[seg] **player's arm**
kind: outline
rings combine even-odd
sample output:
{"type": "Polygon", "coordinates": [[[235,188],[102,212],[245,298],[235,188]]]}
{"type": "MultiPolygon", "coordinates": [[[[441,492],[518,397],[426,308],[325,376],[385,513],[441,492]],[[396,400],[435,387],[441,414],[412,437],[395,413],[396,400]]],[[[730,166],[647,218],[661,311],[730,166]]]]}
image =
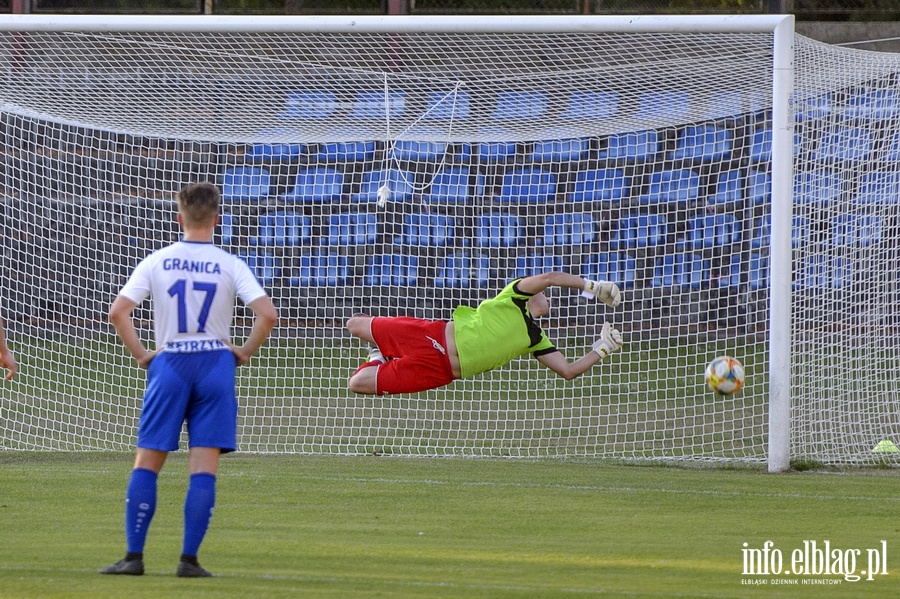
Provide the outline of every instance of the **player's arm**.
{"type": "Polygon", "coordinates": [[[536,359],[542,364],[566,380],[570,380],[579,376],[604,359],[611,353],[622,347],[623,341],[621,334],[608,322],[603,325],[600,338],[593,343],[591,351],[573,362],[569,362],[562,353],[558,351],[537,355],[536,359]]]}
{"type": "Polygon", "coordinates": [[[141,368],[147,368],[156,353],[148,351],[143,344],[135,327],[132,317],[132,313],[137,304],[132,300],[119,294],[113,302],[109,314],[110,320],[124,344],[141,368]]]}
{"type": "Polygon", "coordinates": [[[7,381],[13,378],[17,371],[17,364],[14,355],[8,347],[5,334],[5,331],[2,320],[0,320],[0,365],[8,370],[4,378],[7,381]]]}
{"type": "Polygon", "coordinates": [[[614,283],[606,281],[592,281],[563,271],[551,271],[523,278],[517,284],[517,288],[521,293],[537,294],[552,286],[565,287],[579,290],[588,297],[595,297],[610,307],[617,307],[621,301],[621,294],[618,286],[614,283]]]}
{"type": "Polygon", "coordinates": [[[249,335],[241,347],[228,343],[238,360],[238,365],[245,365],[262,345],[275,325],[278,317],[276,309],[271,299],[267,296],[262,296],[252,301],[248,305],[254,315],[254,321],[249,335]]]}

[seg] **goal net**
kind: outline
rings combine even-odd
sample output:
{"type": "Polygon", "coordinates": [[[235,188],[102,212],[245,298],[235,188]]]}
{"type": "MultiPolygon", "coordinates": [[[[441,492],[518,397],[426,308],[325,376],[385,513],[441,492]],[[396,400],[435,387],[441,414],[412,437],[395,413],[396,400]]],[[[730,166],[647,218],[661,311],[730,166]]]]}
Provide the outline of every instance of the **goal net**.
{"type": "MultiPolygon", "coordinates": [[[[540,33],[529,20],[459,19],[445,31],[423,30],[425,21],[368,19],[339,28],[332,19],[244,19],[258,30],[239,32],[225,19],[163,21],[156,29],[131,16],[126,25],[56,28],[6,23],[0,63],[0,131],[2,139],[3,314],[21,373],[0,389],[0,447],[8,449],[116,450],[132,448],[145,378],[112,333],[105,312],[139,259],[178,238],[173,194],[185,183],[208,179],[222,187],[224,202],[217,242],[249,263],[280,309],[280,324],[263,350],[239,374],[239,449],[252,452],[498,456],[581,456],[625,459],[765,461],[769,450],[772,244],[773,34],[680,25],[659,31],[595,30],[593,17],[540,33]],[[624,332],[624,349],[576,380],[564,381],[528,356],[492,372],[416,395],[364,397],[346,391],[346,379],[366,353],[342,326],[355,313],[447,319],[455,306],[488,299],[513,278],[553,269],[618,282],[626,300],[614,311],[569,291],[551,290],[552,314],[542,326],[570,360],[585,354],[607,319],[624,332]],[[720,354],[734,355],[746,365],[747,385],[734,396],[716,396],[703,384],[704,365],[720,354]]],[[[891,457],[870,451],[882,440],[900,440],[892,369],[882,367],[894,348],[897,265],[894,216],[899,196],[897,56],[828,47],[795,37],[794,174],[792,273],[790,341],[791,458],[851,464],[891,457]]],[[[151,345],[150,302],[136,312],[146,341],[151,345]]],[[[248,313],[237,305],[236,340],[249,332],[248,313]]]]}

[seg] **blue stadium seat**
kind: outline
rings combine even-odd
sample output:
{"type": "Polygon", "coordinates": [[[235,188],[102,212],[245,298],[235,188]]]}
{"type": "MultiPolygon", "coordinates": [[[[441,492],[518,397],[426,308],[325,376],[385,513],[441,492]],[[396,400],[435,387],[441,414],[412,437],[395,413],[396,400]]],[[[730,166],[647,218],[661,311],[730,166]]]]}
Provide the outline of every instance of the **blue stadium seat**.
{"type": "Polygon", "coordinates": [[[621,288],[625,289],[633,286],[636,278],[636,262],[635,258],[623,252],[609,252],[611,253],[590,254],[586,256],[581,268],[581,276],[589,279],[610,281],[615,283],[621,288]]]}
{"type": "Polygon", "coordinates": [[[750,261],[748,275],[748,282],[751,290],[769,289],[769,258],[768,254],[752,253],[750,256],[750,261]]]}
{"type": "Polygon", "coordinates": [[[552,214],[546,216],[544,226],[544,233],[542,238],[537,241],[545,247],[558,246],[564,248],[571,248],[592,243],[595,237],[595,228],[592,213],[574,213],[552,214]]]}
{"type": "Polygon", "coordinates": [[[522,241],[525,231],[521,219],[517,216],[501,212],[495,212],[487,214],[483,214],[477,217],[474,232],[475,245],[479,247],[515,247],[522,241]]]}
{"type": "Polygon", "coordinates": [[[617,202],[627,197],[630,190],[631,182],[622,170],[616,169],[594,169],[596,170],[577,171],[575,185],[571,198],[575,202],[617,202]]]}
{"type": "Polygon", "coordinates": [[[745,181],[741,171],[737,169],[721,172],[718,176],[714,193],[708,197],[708,203],[715,205],[725,205],[736,208],[740,207],[743,203],[745,190],[745,181]]]}
{"type": "Polygon", "coordinates": [[[831,243],[836,246],[850,248],[860,248],[872,246],[881,242],[883,225],[881,216],[876,214],[849,213],[835,216],[831,218],[831,243]]]}
{"type": "Polygon", "coordinates": [[[429,92],[426,103],[426,108],[425,112],[422,116],[422,120],[449,121],[461,120],[469,118],[470,114],[470,97],[468,92],[456,90],[449,90],[447,91],[439,91],[429,92]]]}
{"type": "Polygon", "coordinates": [[[312,158],[315,162],[334,165],[352,162],[364,162],[374,160],[376,145],[375,141],[352,141],[350,142],[335,142],[323,144],[312,158]]]}
{"type": "Polygon", "coordinates": [[[730,157],[733,146],[733,136],[730,130],[710,124],[695,126],[689,126],[678,132],[676,147],[671,153],[671,158],[678,160],[697,160],[710,162],[730,157]]]}
{"type": "Polygon", "coordinates": [[[802,122],[819,119],[829,116],[832,112],[833,106],[833,101],[831,95],[826,93],[821,95],[812,96],[804,98],[794,96],[793,101],[795,108],[795,121],[802,122]]]}
{"type": "Polygon", "coordinates": [[[233,214],[228,212],[223,212],[220,221],[220,245],[231,245],[235,239],[234,230],[234,224],[235,218],[233,214]]]}
{"type": "Polygon", "coordinates": [[[769,172],[755,170],[751,169],[748,173],[746,199],[749,204],[755,206],[765,205],[771,203],[771,176],[769,172]]]}
{"type": "Polygon", "coordinates": [[[753,133],[748,152],[748,156],[752,162],[756,163],[761,162],[767,162],[771,160],[772,144],[772,128],[758,129],[753,133]]]}
{"type": "Polygon", "coordinates": [[[517,256],[513,270],[511,274],[511,278],[518,278],[532,276],[546,272],[563,270],[564,263],[562,256],[551,253],[544,253],[536,251],[524,256],[517,256]]]}
{"type": "Polygon", "coordinates": [[[333,246],[347,246],[372,244],[376,243],[378,229],[377,217],[374,213],[356,212],[348,212],[344,213],[333,214],[328,217],[324,234],[320,238],[319,244],[333,246]]]}
{"type": "Polygon", "coordinates": [[[458,252],[445,256],[440,260],[434,282],[435,286],[441,288],[485,288],[492,284],[493,278],[491,270],[491,261],[489,256],[477,254],[473,255],[467,252],[458,252]]]}
{"type": "Polygon", "coordinates": [[[588,158],[590,150],[590,142],[586,139],[567,139],[565,140],[555,140],[539,141],[535,142],[534,149],[530,155],[530,159],[534,162],[551,162],[555,163],[568,162],[576,162],[584,160],[588,158]]]}
{"type": "Polygon", "coordinates": [[[684,169],[657,171],[651,175],[649,189],[638,198],[640,203],[646,205],[670,204],[674,203],[684,204],[696,201],[699,196],[699,175],[692,170],[684,169]]]}
{"type": "Polygon", "coordinates": [[[440,161],[447,151],[447,142],[441,142],[427,141],[397,140],[388,152],[389,156],[400,161],[404,161],[426,163],[435,163],[440,161]]]}
{"type": "Polygon", "coordinates": [[[641,131],[622,133],[610,135],[606,141],[605,147],[602,146],[599,152],[599,157],[611,160],[641,161],[655,157],[660,149],[659,134],[654,130],[641,131]]]}
{"type": "Polygon", "coordinates": [[[571,94],[568,105],[562,116],[567,119],[578,119],[595,120],[611,118],[615,115],[618,109],[618,94],[614,92],[576,91],[571,94]]]}
{"type": "Polygon", "coordinates": [[[478,161],[485,164],[496,163],[502,163],[514,157],[517,151],[517,143],[514,141],[509,141],[516,139],[514,133],[508,130],[500,128],[487,128],[480,131],[482,137],[492,141],[483,141],[476,144],[473,152],[478,161]]]}
{"type": "Polygon", "coordinates": [[[690,219],[687,224],[685,242],[686,248],[697,250],[731,246],[729,245],[741,243],[742,235],[740,222],[731,214],[707,214],[690,219]]]}
{"type": "Polygon", "coordinates": [[[267,246],[296,246],[308,244],[311,237],[311,218],[302,214],[285,211],[279,211],[265,214],[259,216],[258,235],[250,238],[250,245],[267,246]]]}
{"type": "Polygon", "coordinates": [[[365,267],[364,284],[370,286],[417,286],[419,276],[418,257],[399,254],[375,254],[368,259],[365,267]]]}
{"type": "Polygon", "coordinates": [[[798,172],[794,178],[794,205],[801,204],[815,205],[821,207],[825,207],[835,201],[839,201],[842,193],[842,180],[840,174],[833,170],[825,168],[815,170],[798,172]]]}
{"type": "Polygon", "coordinates": [[[271,190],[271,177],[268,169],[261,167],[242,166],[244,167],[232,167],[227,169],[224,174],[222,189],[222,198],[226,201],[256,201],[264,199],[268,196],[271,190]]]}
{"type": "Polygon", "coordinates": [[[844,124],[835,126],[824,132],[818,142],[816,150],[810,154],[812,158],[822,161],[840,162],[859,161],[867,161],[872,157],[874,148],[874,139],[871,131],[866,128],[844,124]]]}
{"type": "Polygon", "coordinates": [[[394,203],[409,201],[412,197],[414,192],[415,174],[410,171],[388,168],[368,171],[363,174],[361,184],[358,192],[352,195],[352,202],[357,203],[372,203],[377,202],[379,188],[386,184],[390,192],[390,201],[394,203]]]}
{"type": "Polygon", "coordinates": [[[325,119],[331,117],[336,109],[336,98],[333,92],[321,90],[300,90],[288,92],[283,111],[278,115],[280,119],[288,120],[297,119],[305,120],[312,119],[325,119]]]}
{"type": "Polygon", "coordinates": [[[547,203],[555,198],[557,189],[557,174],[534,167],[521,167],[505,174],[503,180],[499,201],[509,203],[547,203]]]}
{"type": "MultiPolygon", "coordinates": [[[[751,247],[756,249],[769,247],[771,240],[771,214],[768,213],[755,219],[751,233],[751,247]]],[[[805,242],[809,235],[810,223],[810,219],[804,216],[794,215],[792,218],[792,248],[800,247],[805,242]]]]}
{"type": "Polygon", "coordinates": [[[263,286],[271,286],[280,275],[280,268],[278,260],[274,254],[266,250],[250,250],[239,252],[238,256],[245,261],[263,286]]]}
{"type": "Polygon", "coordinates": [[[468,166],[456,166],[454,167],[445,167],[435,174],[424,198],[425,203],[450,204],[466,204],[472,199],[470,189],[470,170],[468,166]]]}
{"type": "Polygon", "coordinates": [[[453,243],[454,238],[453,219],[445,215],[437,214],[426,214],[415,213],[403,215],[402,233],[395,238],[394,243],[405,245],[431,247],[444,247],[453,243]]]}
{"type": "Polygon", "coordinates": [[[504,121],[508,120],[539,119],[546,115],[548,99],[545,93],[534,91],[515,91],[511,92],[502,92],[498,95],[496,108],[491,118],[504,121]]]}
{"type": "Polygon", "coordinates": [[[254,143],[243,156],[247,161],[262,162],[267,162],[294,161],[300,158],[304,151],[305,147],[303,144],[275,143],[254,143]]]}
{"type": "Polygon", "coordinates": [[[639,105],[635,118],[652,120],[662,119],[668,122],[685,122],[690,106],[690,96],[688,92],[667,91],[650,91],[641,93],[638,99],[639,105]]]}
{"type": "Polygon", "coordinates": [[[285,201],[308,203],[325,203],[339,201],[344,195],[344,175],[338,169],[322,166],[310,166],[299,171],[296,176],[294,187],[283,196],[285,201]]]}
{"type": "Polygon", "coordinates": [[[865,88],[852,91],[848,94],[847,101],[848,105],[842,115],[846,118],[853,119],[876,120],[892,119],[897,117],[900,112],[900,95],[894,88],[879,88],[873,89],[865,88]]]}
{"type": "Polygon", "coordinates": [[[795,290],[826,290],[843,288],[853,283],[852,265],[849,259],[837,256],[820,254],[807,256],[804,260],[801,268],[795,271],[795,277],[791,287],[795,290]]]}
{"type": "Polygon", "coordinates": [[[879,172],[874,171],[864,174],[861,179],[858,190],[855,196],[855,203],[861,205],[897,205],[900,201],[900,172],[879,172]]]}
{"type": "Polygon", "coordinates": [[[386,94],[384,90],[366,90],[358,93],[354,101],[350,118],[371,120],[376,119],[397,118],[403,115],[406,109],[406,93],[397,91],[393,91],[386,94]],[[388,107],[391,111],[388,116],[388,107]]]}
{"type": "Polygon", "coordinates": [[[702,287],[704,281],[708,279],[709,261],[703,259],[702,255],[691,253],[678,253],[656,257],[651,286],[657,288],[672,287],[698,289],[702,287]]]}
{"type": "Polygon", "coordinates": [[[341,255],[336,252],[317,251],[301,254],[299,258],[299,266],[296,270],[295,275],[290,278],[288,282],[293,286],[306,287],[320,287],[324,286],[333,287],[345,286],[350,280],[350,269],[347,255],[341,255]]]}
{"type": "Polygon", "coordinates": [[[895,165],[900,161],[900,131],[888,132],[888,137],[883,142],[877,157],[878,161],[884,164],[895,165]]]}
{"type": "Polygon", "coordinates": [[[667,239],[667,216],[659,214],[640,213],[626,216],[619,219],[610,232],[609,247],[615,250],[653,247],[666,243],[667,239]]]}

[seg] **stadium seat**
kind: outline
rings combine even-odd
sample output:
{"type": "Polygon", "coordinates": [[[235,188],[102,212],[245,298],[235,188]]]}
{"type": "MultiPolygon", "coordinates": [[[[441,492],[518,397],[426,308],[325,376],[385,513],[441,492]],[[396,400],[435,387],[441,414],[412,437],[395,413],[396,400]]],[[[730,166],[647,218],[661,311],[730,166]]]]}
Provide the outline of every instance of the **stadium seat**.
{"type": "Polygon", "coordinates": [[[350,280],[350,269],[347,256],[334,252],[318,251],[300,254],[299,265],[296,269],[294,275],[288,281],[292,286],[307,287],[320,287],[324,286],[335,287],[347,285],[350,280]]]}
{"type": "Polygon", "coordinates": [[[688,92],[666,91],[648,91],[640,94],[638,101],[639,105],[635,117],[639,119],[650,120],[657,120],[661,119],[667,122],[685,122],[690,109],[690,96],[688,92]]]}
{"type": "Polygon", "coordinates": [[[434,282],[435,286],[441,288],[485,288],[489,286],[494,278],[491,273],[491,261],[489,256],[477,254],[473,255],[467,252],[457,252],[443,257],[438,264],[437,272],[434,282]]]}
{"type": "Polygon", "coordinates": [[[855,196],[855,203],[861,205],[895,205],[900,203],[900,172],[879,172],[874,171],[864,174],[861,179],[858,190],[855,196]]]}
{"type": "Polygon", "coordinates": [[[623,252],[611,252],[609,253],[591,254],[587,255],[583,263],[580,273],[582,277],[594,280],[602,280],[614,282],[623,289],[633,286],[636,278],[636,260],[631,256],[623,252]]]}
{"type": "Polygon", "coordinates": [[[496,108],[491,117],[497,120],[506,121],[511,120],[538,119],[545,116],[547,109],[547,97],[545,93],[534,91],[515,91],[511,92],[502,92],[498,94],[496,108]]]}
{"type": "Polygon", "coordinates": [[[525,231],[521,219],[517,216],[501,212],[480,215],[476,220],[474,232],[475,245],[479,247],[515,247],[522,241],[525,231]]]}
{"type": "Polygon", "coordinates": [[[262,286],[272,286],[280,274],[280,269],[278,264],[278,260],[270,251],[264,250],[249,250],[238,253],[239,257],[245,261],[256,276],[262,286]]]}
{"type": "Polygon", "coordinates": [[[794,176],[794,204],[802,204],[815,205],[821,207],[826,207],[834,201],[839,200],[842,193],[842,184],[841,175],[830,169],[825,168],[821,169],[799,172],[794,176]]]}
{"type": "Polygon", "coordinates": [[[692,219],[688,221],[686,230],[685,245],[688,249],[696,250],[725,247],[740,243],[742,238],[740,222],[731,214],[706,214],[692,219]]]}
{"type": "Polygon", "coordinates": [[[282,112],[278,115],[280,119],[286,120],[299,119],[303,120],[314,119],[325,119],[330,117],[334,114],[337,104],[334,92],[319,90],[300,90],[288,92],[286,101],[282,112]]]}
{"type": "Polygon", "coordinates": [[[530,156],[532,162],[558,163],[567,162],[576,162],[584,160],[588,158],[590,150],[590,142],[586,139],[569,139],[565,140],[537,141],[530,156]]]}
{"type": "Polygon", "coordinates": [[[605,146],[601,146],[598,157],[612,160],[625,160],[631,162],[654,158],[659,151],[660,145],[658,133],[654,130],[641,131],[613,134],[607,138],[605,146]]]}
{"type": "Polygon", "coordinates": [[[445,91],[439,91],[429,92],[426,102],[426,109],[422,117],[423,120],[445,121],[452,121],[466,119],[470,117],[470,97],[468,92],[456,90],[449,90],[445,91]]]}
{"type": "Polygon", "coordinates": [[[617,202],[627,198],[630,190],[631,182],[622,170],[616,169],[594,169],[596,170],[577,171],[574,190],[571,197],[572,202],[617,202]]]}
{"type": "Polygon", "coordinates": [[[673,203],[684,204],[696,201],[699,196],[699,175],[691,170],[685,169],[657,171],[652,174],[648,190],[637,198],[640,203],[646,205],[669,204],[673,203]]]}
{"type": "Polygon", "coordinates": [[[376,145],[374,141],[353,141],[349,142],[334,142],[321,145],[316,153],[312,156],[312,160],[317,163],[334,165],[346,163],[359,162],[365,162],[374,160],[376,145]]]}
{"type": "Polygon", "coordinates": [[[516,278],[526,277],[546,272],[563,270],[564,265],[562,256],[551,253],[544,253],[536,251],[524,256],[517,256],[511,277],[516,278]]]}
{"type": "Polygon", "coordinates": [[[831,243],[835,246],[849,248],[859,248],[868,247],[880,243],[882,239],[882,219],[880,215],[874,214],[862,214],[850,213],[834,216],[831,220],[831,243]]]}
{"type": "Polygon", "coordinates": [[[364,245],[376,243],[378,228],[376,214],[361,212],[348,212],[344,213],[333,214],[328,217],[325,230],[319,241],[321,245],[340,246],[364,245]]]}
{"type": "Polygon", "coordinates": [[[399,254],[375,254],[368,259],[365,269],[364,284],[368,286],[414,286],[418,284],[419,272],[418,259],[414,256],[399,254]]]}
{"type": "Polygon", "coordinates": [[[250,245],[267,246],[296,246],[308,244],[311,237],[311,218],[305,215],[284,211],[279,211],[265,214],[259,216],[258,235],[250,238],[250,245]]]}
{"type": "Polygon", "coordinates": [[[353,203],[373,203],[378,201],[378,191],[382,186],[386,185],[390,191],[390,202],[401,202],[410,200],[414,192],[415,175],[411,172],[397,169],[379,169],[372,171],[368,171],[363,174],[362,181],[358,192],[351,196],[353,203]]]}
{"type": "Polygon", "coordinates": [[[709,261],[703,259],[701,255],[692,253],[677,253],[656,257],[651,286],[657,288],[675,287],[682,288],[700,289],[708,277],[709,261]]]}
{"type": "Polygon", "coordinates": [[[748,151],[748,156],[751,162],[755,163],[771,161],[772,143],[772,132],[771,128],[765,128],[754,131],[752,136],[750,145],[748,151]]]}
{"type": "Polygon", "coordinates": [[[847,97],[847,107],[843,112],[843,116],[848,119],[881,120],[896,118],[900,112],[900,95],[894,88],[879,88],[873,89],[865,88],[851,91],[847,97]]]}
{"type": "Polygon", "coordinates": [[[831,95],[826,93],[821,95],[812,96],[804,98],[798,97],[793,97],[793,103],[795,107],[795,121],[802,122],[823,118],[831,115],[833,101],[831,95]]]}
{"type": "MultiPolygon", "coordinates": [[[[751,233],[751,247],[754,249],[765,248],[769,247],[771,240],[771,214],[768,213],[755,219],[751,233]]],[[[792,218],[792,226],[791,230],[792,238],[792,248],[798,248],[805,242],[809,235],[810,222],[808,217],[794,215],[792,218]]]]}
{"type": "Polygon", "coordinates": [[[571,94],[568,105],[562,116],[567,119],[578,119],[595,120],[612,118],[616,113],[618,108],[618,94],[614,92],[576,91],[571,94]]]}
{"type": "Polygon", "coordinates": [[[544,224],[544,233],[542,238],[537,241],[545,247],[558,246],[564,248],[571,248],[592,243],[595,237],[595,228],[592,213],[574,213],[552,214],[546,216],[544,224]]]}
{"type": "Polygon", "coordinates": [[[810,255],[805,258],[801,267],[795,271],[795,277],[791,288],[795,290],[824,290],[839,289],[850,285],[853,281],[852,267],[849,259],[843,257],[828,255],[810,255]]]}
{"type": "MultiPolygon", "coordinates": [[[[278,141],[253,143],[247,150],[244,155],[245,160],[258,163],[275,162],[290,162],[298,160],[305,151],[305,145],[298,143],[289,143],[278,141]]],[[[276,139],[293,136],[291,130],[281,127],[269,127],[258,131],[257,136],[264,139],[276,139]]]]}
{"type": "Polygon", "coordinates": [[[657,214],[641,213],[622,217],[615,223],[610,232],[609,245],[611,249],[618,250],[653,247],[666,243],[667,238],[667,219],[665,215],[657,214]]]}
{"type": "Polygon", "coordinates": [[[223,212],[220,221],[220,245],[231,245],[235,239],[234,230],[235,226],[234,225],[235,218],[233,214],[229,212],[223,212]]]}
{"type": "Polygon", "coordinates": [[[878,161],[883,164],[891,165],[892,169],[900,160],[900,131],[888,132],[888,137],[883,141],[877,156],[878,161]]]}
{"type": "Polygon", "coordinates": [[[747,188],[746,199],[749,205],[758,206],[767,204],[771,202],[771,176],[769,172],[755,170],[751,169],[748,173],[747,180],[747,188]]]}
{"type": "Polygon", "coordinates": [[[872,132],[868,129],[845,124],[835,126],[824,132],[818,142],[816,150],[811,153],[812,158],[825,162],[838,162],[867,161],[873,156],[874,142],[872,132]]]}
{"type": "Polygon", "coordinates": [[[733,146],[732,134],[730,130],[710,124],[695,126],[689,126],[678,132],[675,149],[669,154],[673,160],[680,160],[712,162],[730,157],[733,146]]]}
{"type": "Polygon", "coordinates": [[[717,180],[714,193],[708,197],[708,202],[713,205],[724,205],[736,208],[741,206],[743,202],[745,190],[744,179],[740,170],[735,169],[720,173],[717,180]]]}
{"type": "Polygon", "coordinates": [[[388,156],[396,160],[401,161],[424,163],[435,163],[440,161],[446,153],[448,144],[446,142],[397,140],[389,150],[388,156]]]}
{"type": "Polygon", "coordinates": [[[354,100],[351,118],[368,120],[393,118],[397,118],[403,115],[406,109],[406,93],[397,91],[393,91],[386,94],[384,90],[366,90],[359,93],[354,100]],[[388,116],[388,106],[391,110],[388,116]]]}
{"type": "Polygon", "coordinates": [[[228,168],[224,174],[222,189],[222,200],[227,201],[256,201],[264,199],[269,195],[271,188],[271,177],[268,169],[262,167],[243,166],[228,168]]]}
{"type": "Polygon", "coordinates": [[[470,193],[470,169],[466,166],[457,166],[455,167],[445,167],[434,175],[424,197],[425,203],[450,204],[466,204],[472,199],[470,193]]]}
{"type": "Polygon", "coordinates": [[[516,135],[511,131],[500,128],[487,128],[481,130],[480,133],[483,138],[492,141],[483,141],[476,143],[474,148],[473,153],[478,162],[484,164],[503,163],[515,156],[519,145],[514,140],[516,135]]]}
{"type": "Polygon", "coordinates": [[[557,175],[536,167],[521,167],[505,174],[503,180],[501,191],[498,201],[512,204],[527,203],[545,203],[555,199],[557,187],[557,175]]]}
{"type": "Polygon", "coordinates": [[[344,174],[334,168],[322,166],[311,166],[300,170],[296,176],[294,187],[283,196],[285,201],[309,203],[320,203],[335,202],[341,199],[344,193],[344,174]]]}
{"type": "Polygon", "coordinates": [[[753,253],[750,256],[750,261],[748,273],[748,282],[751,290],[769,289],[769,257],[767,254],[753,253]]]}
{"type": "Polygon", "coordinates": [[[402,233],[395,238],[394,243],[405,245],[431,247],[444,247],[453,243],[453,219],[445,215],[437,214],[421,214],[415,213],[404,215],[402,229],[402,233]]]}

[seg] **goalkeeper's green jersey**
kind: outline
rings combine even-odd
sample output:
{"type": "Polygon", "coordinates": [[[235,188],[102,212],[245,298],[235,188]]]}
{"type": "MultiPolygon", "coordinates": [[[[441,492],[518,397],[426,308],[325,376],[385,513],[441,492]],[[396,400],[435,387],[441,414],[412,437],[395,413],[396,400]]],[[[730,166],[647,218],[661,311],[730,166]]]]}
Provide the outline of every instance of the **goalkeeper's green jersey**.
{"type": "Polygon", "coordinates": [[[461,377],[466,378],[504,365],[513,359],[527,353],[539,355],[556,351],[553,344],[528,313],[526,303],[533,294],[520,292],[517,288],[519,278],[508,284],[496,297],[483,301],[475,308],[460,306],[453,311],[454,335],[460,365],[461,377]]]}

